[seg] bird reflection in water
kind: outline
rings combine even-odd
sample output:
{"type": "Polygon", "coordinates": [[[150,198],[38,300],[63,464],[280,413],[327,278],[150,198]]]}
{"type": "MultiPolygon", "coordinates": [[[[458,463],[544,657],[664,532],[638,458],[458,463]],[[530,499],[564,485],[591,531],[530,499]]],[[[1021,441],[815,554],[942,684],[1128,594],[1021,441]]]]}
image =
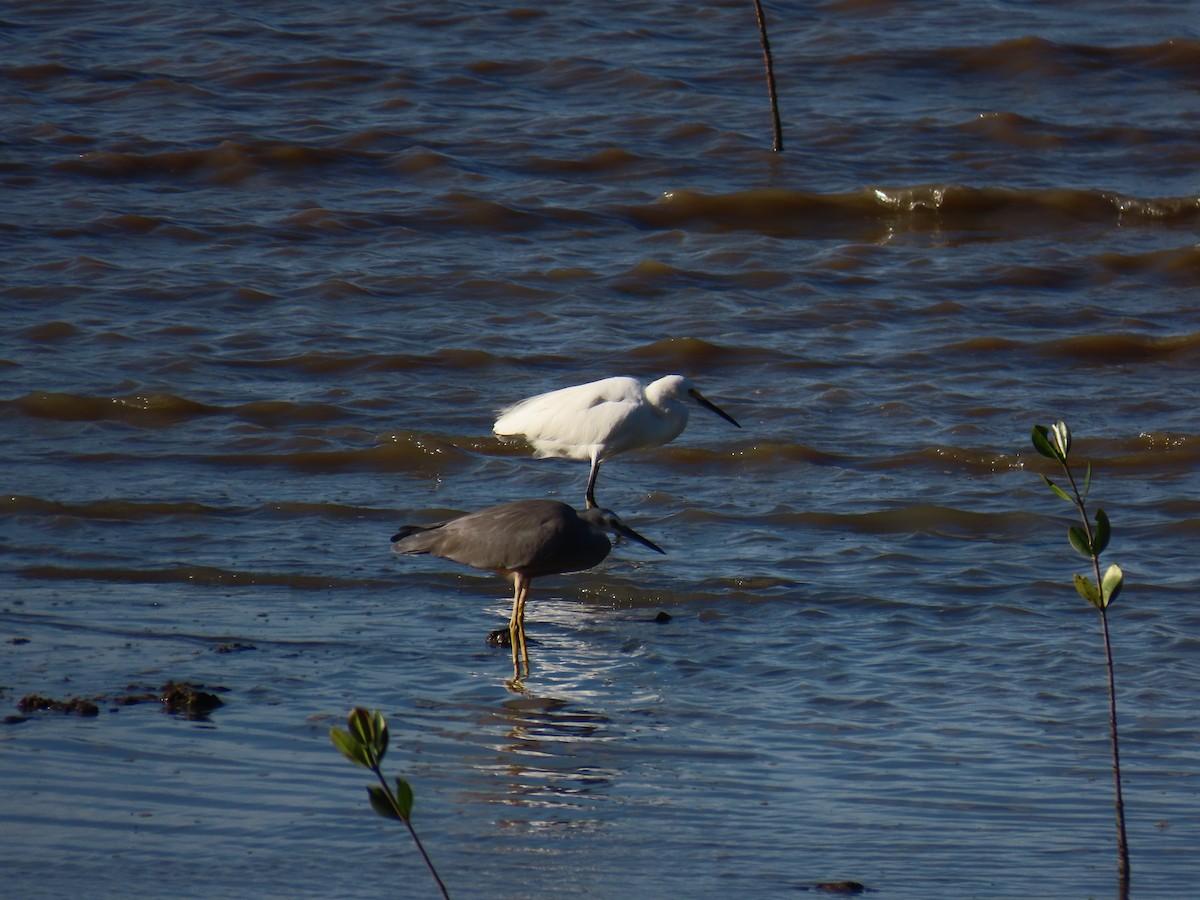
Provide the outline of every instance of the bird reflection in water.
{"type": "MultiPolygon", "coordinates": [[[[456,745],[455,763],[473,774],[464,780],[459,792],[472,809],[488,811],[487,822],[500,834],[510,831],[519,842],[530,832],[549,830],[560,836],[572,831],[582,838],[605,827],[600,812],[604,790],[626,774],[625,729],[597,707],[602,701],[577,680],[556,685],[572,697],[525,694],[498,701],[480,703],[477,698],[466,699],[456,710],[472,724],[456,745]]],[[[561,673],[574,679],[579,670],[569,666],[561,673]]]]}

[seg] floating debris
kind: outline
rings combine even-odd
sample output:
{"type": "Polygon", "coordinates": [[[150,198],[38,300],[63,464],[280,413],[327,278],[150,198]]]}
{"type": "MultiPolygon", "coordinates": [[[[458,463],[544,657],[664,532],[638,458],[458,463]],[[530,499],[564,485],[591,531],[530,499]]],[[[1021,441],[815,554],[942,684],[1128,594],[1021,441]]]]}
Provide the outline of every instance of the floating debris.
{"type": "Polygon", "coordinates": [[[256,645],[238,642],[219,645],[216,649],[216,653],[228,653],[244,651],[257,650],[256,645]]]}
{"type": "Polygon", "coordinates": [[[834,895],[855,895],[874,891],[855,881],[838,881],[836,882],[819,882],[795,885],[796,890],[807,892],[811,891],[819,893],[834,895]]]}

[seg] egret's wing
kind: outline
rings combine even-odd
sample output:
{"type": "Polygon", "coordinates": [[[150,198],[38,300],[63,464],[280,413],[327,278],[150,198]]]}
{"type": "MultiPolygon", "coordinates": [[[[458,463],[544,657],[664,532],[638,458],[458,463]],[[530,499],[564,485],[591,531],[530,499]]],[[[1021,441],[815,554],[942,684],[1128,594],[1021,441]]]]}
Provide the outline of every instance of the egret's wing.
{"type": "Polygon", "coordinates": [[[531,424],[535,426],[547,416],[577,414],[606,403],[638,403],[643,397],[640,384],[636,379],[625,377],[613,377],[597,381],[550,391],[527,398],[500,411],[494,427],[495,433],[503,435],[526,434],[531,424]]]}
{"type": "Polygon", "coordinates": [[[606,444],[626,419],[644,404],[642,388],[635,378],[615,377],[549,392],[526,399],[503,411],[494,425],[494,432],[501,437],[523,437],[531,443],[540,455],[588,459],[593,446],[606,444]]]}

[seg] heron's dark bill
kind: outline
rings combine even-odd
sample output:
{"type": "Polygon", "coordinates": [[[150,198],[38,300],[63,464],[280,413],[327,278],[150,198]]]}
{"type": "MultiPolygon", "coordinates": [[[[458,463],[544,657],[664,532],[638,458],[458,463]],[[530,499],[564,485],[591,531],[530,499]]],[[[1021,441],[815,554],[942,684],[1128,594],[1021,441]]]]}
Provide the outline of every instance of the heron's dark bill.
{"type": "Polygon", "coordinates": [[[616,522],[614,526],[615,531],[620,535],[636,541],[653,550],[665,555],[665,551],[653,542],[637,533],[632,529],[622,523],[616,522]]]}
{"type": "Polygon", "coordinates": [[[693,389],[689,395],[698,403],[705,408],[716,414],[736,427],[741,427],[739,423],[731,416],[722,410],[704,397],[697,391],[693,389]]]}

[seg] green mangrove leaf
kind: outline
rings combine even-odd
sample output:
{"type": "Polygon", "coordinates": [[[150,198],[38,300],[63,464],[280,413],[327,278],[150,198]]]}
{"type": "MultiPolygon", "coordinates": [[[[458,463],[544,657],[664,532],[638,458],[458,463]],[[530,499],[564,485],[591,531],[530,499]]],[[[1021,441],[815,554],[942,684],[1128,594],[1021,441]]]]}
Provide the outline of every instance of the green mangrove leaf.
{"type": "Polygon", "coordinates": [[[414,795],[411,787],[407,781],[400,776],[396,776],[396,798],[402,817],[406,820],[410,818],[414,800],[414,795]]]}
{"type": "Polygon", "coordinates": [[[371,806],[378,814],[386,818],[397,819],[401,819],[393,805],[386,791],[381,787],[377,785],[372,785],[367,787],[371,806]]]}
{"type": "Polygon", "coordinates": [[[1053,439],[1054,446],[1058,452],[1058,458],[1065,462],[1069,455],[1072,441],[1070,432],[1068,427],[1064,421],[1058,420],[1051,430],[1053,439]]]}
{"type": "Polygon", "coordinates": [[[1090,486],[1092,475],[1092,468],[1091,461],[1089,460],[1086,467],[1083,490],[1082,495],[1085,500],[1090,492],[1090,486]]]}
{"type": "Polygon", "coordinates": [[[366,767],[370,766],[364,746],[360,742],[347,732],[335,727],[330,727],[330,738],[335,747],[352,762],[360,766],[366,767]]]}
{"type": "Polygon", "coordinates": [[[1099,593],[1094,583],[1088,578],[1077,573],[1074,577],[1074,584],[1079,594],[1088,602],[1099,609],[1102,608],[1102,601],[1099,593]]]}
{"type": "Polygon", "coordinates": [[[376,740],[377,760],[382,760],[387,751],[389,744],[389,731],[386,720],[381,711],[375,710],[372,714],[373,724],[376,740]]]}
{"type": "Polygon", "coordinates": [[[1069,527],[1068,534],[1071,545],[1084,556],[1092,556],[1092,548],[1086,533],[1082,527],[1078,525],[1073,525],[1069,527]]]}
{"type": "Polygon", "coordinates": [[[1093,547],[1094,553],[1097,557],[1105,550],[1108,545],[1111,535],[1111,529],[1110,522],[1105,512],[1101,509],[1097,509],[1095,515],[1096,527],[1094,534],[1093,547]]]}
{"type": "Polygon", "coordinates": [[[349,731],[357,740],[365,746],[373,746],[375,741],[371,714],[365,709],[361,707],[355,707],[350,712],[348,718],[349,731]]]}
{"type": "Polygon", "coordinates": [[[350,711],[348,722],[351,734],[364,746],[367,757],[377,764],[381,761],[387,749],[389,737],[386,722],[380,710],[368,711],[361,707],[356,707],[350,711]]]}
{"type": "Polygon", "coordinates": [[[1031,438],[1034,448],[1039,454],[1051,459],[1062,462],[1063,460],[1052,443],[1050,436],[1050,431],[1045,425],[1034,425],[1032,431],[1031,438]]]}
{"type": "Polygon", "coordinates": [[[1066,501],[1073,504],[1074,502],[1070,496],[1049,478],[1043,474],[1041,477],[1052,492],[1066,501]]]}
{"type": "Polygon", "coordinates": [[[1103,607],[1107,608],[1117,597],[1123,586],[1123,572],[1118,565],[1114,564],[1107,569],[1102,578],[1103,607]]]}

